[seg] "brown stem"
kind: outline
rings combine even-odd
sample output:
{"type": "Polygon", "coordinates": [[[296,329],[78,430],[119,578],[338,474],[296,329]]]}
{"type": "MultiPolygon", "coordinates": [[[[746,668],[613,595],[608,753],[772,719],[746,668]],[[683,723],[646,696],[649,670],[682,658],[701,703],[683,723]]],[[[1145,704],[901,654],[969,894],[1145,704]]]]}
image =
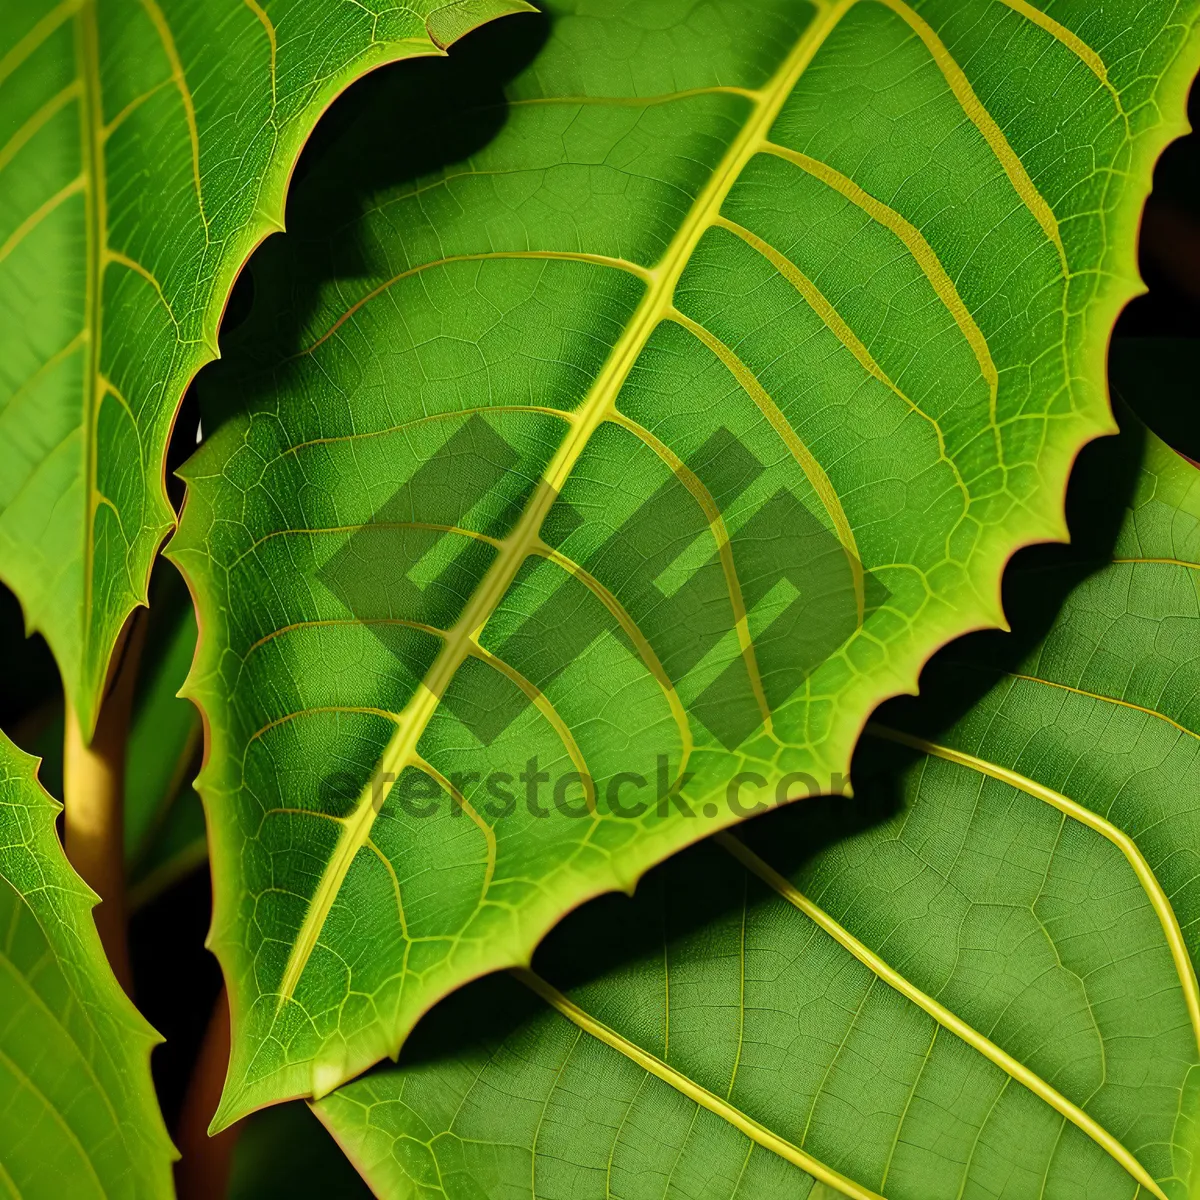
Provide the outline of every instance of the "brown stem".
{"type": "Polygon", "coordinates": [[[94,911],[95,922],[112,969],[127,994],[133,994],[126,930],[123,803],[126,745],[141,646],[144,636],[144,621],[135,620],[118,652],[92,740],[86,744],[75,712],[68,701],[66,711],[64,755],[65,847],[68,858],[81,877],[101,898],[94,911]]]}
{"type": "Polygon", "coordinates": [[[217,1200],[227,1194],[233,1151],[240,1125],[235,1125],[210,1138],[206,1132],[217,1108],[229,1060],[230,1042],[229,1009],[226,990],[222,987],[205,1034],[182,1107],[175,1139],[181,1156],[174,1170],[178,1200],[217,1200]]]}

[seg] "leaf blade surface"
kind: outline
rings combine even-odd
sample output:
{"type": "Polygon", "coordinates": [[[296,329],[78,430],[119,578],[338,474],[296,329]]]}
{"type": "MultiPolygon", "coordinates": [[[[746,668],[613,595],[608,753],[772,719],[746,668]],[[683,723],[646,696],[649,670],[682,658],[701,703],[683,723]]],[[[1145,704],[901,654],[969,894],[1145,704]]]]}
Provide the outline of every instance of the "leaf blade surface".
{"type": "Polygon", "coordinates": [[[157,1038],[120,989],[105,958],[90,912],[96,898],[67,865],[54,827],[57,806],[36,782],[34,760],[0,737],[0,897],[5,933],[0,959],[5,1019],[0,1044],[0,1085],[6,1117],[0,1155],[0,1186],[11,1196],[172,1196],[170,1163],[175,1156],[159,1111],[149,1069],[149,1052],[157,1038]]]}
{"type": "Polygon", "coordinates": [[[728,788],[740,771],[839,787],[867,711],[905,689],[936,645],[980,625],[1003,623],[997,592],[1001,565],[1019,544],[1062,535],[1061,488],[1079,445],[1108,427],[1102,356],[1113,314],[1133,288],[1132,219],[1166,130],[1153,103],[1182,93],[1193,19],[1165,9],[1155,18],[1163,83],[1135,69],[1133,16],[1071,9],[1040,23],[1008,4],[936,5],[865,0],[819,6],[552,7],[543,45],[526,45],[500,100],[466,70],[460,108],[419,148],[410,175],[379,180],[363,163],[385,129],[366,120],[306,182],[293,250],[262,262],[259,304],[209,393],[212,438],[188,468],[188,511],[172,551],[198,595],[204,633],[190,691],[208,712],[213,737],[202,789],[214,815],[217,907],[212,938],[231,984],[236,1051],[221,1122],[265,1098],[324,1092],[395,1048],[435,996],[476,975],[521,961],[559,915],[592,894],[632,884],[653,862],[737,818],[728,788]],[[488,817],[534,761],[560,786],[559,809],[488,817]],[[628,782],[681,781],[686,818],[669,788],[633,821],[601,810],[628,782]],[[410,791],[433,784],[438,817],[413,815],[410,791]],[[1107,48],[1103,76],[1071,40],[1107,48]],[[370,201],[347,201],[346,182],[358,177],[370,201]]]}
{"type": "Polygon", "coordinates": [[[389,12],[346,3],[259,4],[256,0],[212,0],[202,5],[154,0],[40,0],[9,7],[0,26],[0,163],[6,198],[0,218],[0,310],[5,314],[0,385],[0,534],[4,579],[22,601],[28,628],[46,634],[86,733],[91,731],[114,644],[132,608],[146,603],[150,561],[174,519],[163,485],[166,446],[184,390],[200,366],[217,356],[216,332],[235,277],[255,245],[283,225],[284,194],[301,147],[324,108],[357,76],[394,59],[444,53],[442,46],[486,19],[525,7],[517,1],[424,3],[389,12]]]}
{"type": "Polygon", "coordinates": [[[1200,472],[1130,422],[1120,442],[1088,454],[1080,513],[1112,513],[1114,489],[1133,488],[1114,547],[1103,532],[1013,566],[1009,598],[1015,634],[953,646],[931,666],[927,699],[895,706],[861,750],[856,799],[814,800],[747,827],[747,844],[725,834],[658,869],[633,901],[606,898],[568,919],[545,943],[525,997],[513,979],[486,980],[453,996],[412,1041],[400,1066],[368,1075],[316,1103],[316,1109],[379,1195],[554,1194],[572,1179],[579,1194],[667,1195],[695,1171],[715,1196],[804,1194],[813,1184],[796,1171],[750,1188],[736,1169],[773,1147],[708,1123],[687,1088],[659,1089],[633,1054],[616,1067],[589,1023],[605,1025],[817,1160],[836,1194],[938,1197],[1006,1189],[1013,1196],[1190,1196],[1194,1187],[1196,1085],[1200,1052],[1194,852],[1198,601],[1195,576],[1200,472]],[[1164,640],[1183,650],[1149,671],[1164,640]]]}

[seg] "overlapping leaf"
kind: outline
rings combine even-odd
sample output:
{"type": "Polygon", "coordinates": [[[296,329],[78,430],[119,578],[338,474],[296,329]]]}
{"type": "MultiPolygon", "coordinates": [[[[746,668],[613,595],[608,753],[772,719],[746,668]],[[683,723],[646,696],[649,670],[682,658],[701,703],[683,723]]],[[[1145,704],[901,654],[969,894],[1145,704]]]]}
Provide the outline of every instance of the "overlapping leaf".
{"type": "Polygon", "coordinates": [[[105,959],[90,911],[96,899],[68,866],[54,827],[57,806],[35,781],[35,762],[0,734],[0,987],[0,1192],[11,1197],[135,1198],[172,1195],[170,1164],[173,1154],[158,1108],[149,1069],[149,1051],[156,1038],[120,989],[105,959]]]}
{"type": "Polygon", "coordinates": [[[726,786],[743,769],[788,793],[804,775],[837,789],[865,717],[883,697],[910,689],[934,648],[975,626],[1000,623],[998,576],[1017,545],[1062,535],[1061,490],[1078,446],[1109,426],[1102,370],[1112,316],[1134,288],[1133,229],[1154,156],[1175,130],[1196,56],[1195,4],[929,0],[552,2],[543,24],[507,22],[509,84],[473,60],[456,76],[403,80],[304,182],[292,237],[256,269],[257,307],[207,391],[209,441],[187,470],[188,506],[173,552],[197,595],[203,634],[191,691],[207,711],[212,742],[201,786],[209,807],[217,906],[212,936],[231,990],[235,1050],[220,1123],[274,1098],[326,1092],[396,1048],[425,1008],[467,978],[522,961],[561,914],[735,819],[726,786]],[[449,114],[419,142],[394,139],[407,85],[449,114]],[[416,156],[411,168],[388,165],[392,145],[416,156]]]}
{"type": "Polygon", "coordinates": [[[516,0],[417,0],[400,8],[334,0],[23,0],[0,10],[0,573],[22,600],[28,626],[46,634],[85,732],[91,730],[112,647],[129,612],[144,601],[151,559],[173,519],[162,485],[166,444],[183,391],[198,368],[216,354],[216,328],[236,273],[259,240],[282,225],[284,190],[301,145],[324,108],[350,81],[386,60],[433,54],[481,21],[525,6],[516,0]]]}
{"type": "Polygon", "coordinates": [[[935,702],[893,707],[856,759],[856,798],[806,802],[674,860],[643,882],[635,900],[606,898],[567,920],[539,953],[535,973],[489,979],[452,997],[411,1040],[400,1065],[347,1085],[316,1106],[378,1194],[430,1197],[745,1197],[825,1195],[922,1200],[963,1196],[1191,1198],[1199,1180],[1200,999],[1194,965],[1200,955],[1200,473],[1154,439],[1133,431],[1081,463],[1081,542],[1014,565],[1008,606],[1023,653],[997,640],[946,652],[922,684],[935,702]],[[1134,491],[1114,545],[1103,524],[1126,486],[1134,491]],[[982,697],[947,728],[940,710],[982,697]]]}

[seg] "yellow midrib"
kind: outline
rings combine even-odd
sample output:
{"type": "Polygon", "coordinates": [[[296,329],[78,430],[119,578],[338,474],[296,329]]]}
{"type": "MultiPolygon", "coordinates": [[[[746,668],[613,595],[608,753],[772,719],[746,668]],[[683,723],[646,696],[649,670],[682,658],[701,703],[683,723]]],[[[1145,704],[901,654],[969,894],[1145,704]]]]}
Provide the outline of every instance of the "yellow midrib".
{"type": "Polygon", "coordinates": [[[527,969],[514,969],[512,974],[556,1011],[582,1031],[619,1053],[694,1102],[727,1122],[757,1144],[771,1151],[839,1193],[854,1200],[884,1200],[879,1195],[836,1171],[763,1125],[724,1098],[720,1097],[656,1056],[651,1054],[581,1008],[540,976],[527,969]]]}
{"type": "Polygon", "coordinates": [[[647,272],[649,286],[556,451],[524,512],[447,636],[434,663],[397,719],[398,726],[360,798],[313,894],[281,979],[277,1011],[291,998],[357,852],[362,847],[395,778],[415,754],[417,743],[455,672],[470,651],[471,642],[490,617],[528,555],[536,551],[541,523],[593,433],[613,410],[618,393],[654,329],[671,310],[675,287],[704,232],[710,227],[732,185],[765,140],[765,134],[812,57],[855,0],[839,0],[818,13],[756,101],[751,116],[724,155],[656,267],[647,272]]]}
{"type": "Polygon", "coordinates": [[[100,380],[101,318],[100,304],[101,286],[107,242],[107,221],[103,142],[100,131],[103,113],[100,74],[96,0],[84,0],[77,11],[76,38],[79,69],[83,83],[80,110],[82,148],[86,180],[86,217],[85,240],[87,252],[84,316],[84,332],[89,346],[84,356],[83,413],[86,513],[83,532],[84,586],[81,643],[86,664],[92,606],[95,545],[94,522],[98,506],[97,485],[97,424],[101,393],[100,380]]]}
{"type": "Polygon", "coordinates": [[[867,733],[984,774],[1048,804],[1102,836],[1122,853],[1133,871],[1160,923],[1180,982],[1197,1046],[1200,1049],[1200,986],[1176,914],[1162,886],[1134,840],[1122,830],[1076,801],[1015,771],[966,752],[921,738],[871,721],[866,727],[867,733]]]}
{"type": "Polygon", "coordinates": [[[932,997],[913,984],[809,899],[740,840],[728,832],[716,834],[716,840],[740,863],[764,882],[783,899],[804,914],[877,977],[920,1008],[940,1026],[952,1033],[1038,1097],[1095,1142],[1113,1158],[1140,1184],[1161,1200],[1168,1199],[1149,1173],[1127,1148],[1102,1126],[1038,1075],[932,997]]]}

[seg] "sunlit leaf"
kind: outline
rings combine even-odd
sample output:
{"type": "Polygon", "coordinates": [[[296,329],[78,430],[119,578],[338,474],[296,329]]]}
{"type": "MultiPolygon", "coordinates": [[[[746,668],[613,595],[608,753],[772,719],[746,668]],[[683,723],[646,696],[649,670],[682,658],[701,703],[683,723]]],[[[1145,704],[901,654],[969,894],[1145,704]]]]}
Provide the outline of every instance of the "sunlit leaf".
{"type": "Polygon", "coordinates": [[[534,972],[492,978],[452,996],[411,1038],[400,1065],[345,1086],[316,1108],[380,1196],[436,1197],[605,1196],[805,1197],[817,1179],[828,1195],[923,1200],[972,1196],[1190,1199],[1200,1183],[1200,1002],[1194,965],[1200,955],[1200,471],[1132,427],[1121,443],[1093,448],[1080,468],[1075,546],[1023,555],[1005,590],[1015,634],[984,636],[950,648],[921,680],[929,699],[888,707],[855,761],[856,797],[806,801],[676,858],[642,882],[634,900],[605,898],[563,923],[539,953],[534,972]]]}
{"type": "Polygon", "coordinates": [[[368,109],[297,189],[292,231],[255,264],[256,305],[201,395],[208,441],[188,467],[188,507],[173,551],[198,597],[202,640],[189,691],[205,708],[212,737],[201,789],[209,809],[216,902],[212,939],[231,990],[234,1050],[219,1125],[273,1099],[324,1093],[390,1053],[437,998],[478,974],[525,961],[549,926],[588,896],[631,885],[653,863],[739,817],[726,788],[744,770],[793,797],[809,784],[838,791],[865,718],[881,699],[914,688],[920,665],[949,638],[1001,620],[1001,566],[1018,545],[1061,536],[1064,480],[1080,444],[1110,427],[1103,362],[1113,316],[1136,287],[1133,233],[1155,154],[1182,125],[1182,96],[1197,62],[1194,3],[852,0],[809,6],[790,0],[554,2],[544,19],[501,22],[475,48],[372,92],[368,109]],[[433,117],[397,135],[398,116],[424,104],[433,117]]]}
{"type": "Polygon", "coordinates": [[[105,959],[90,911],[95,898],[68,865],[55,832],[56,805],[35,780],[35,762],[0,734],[0,1014],[0,1193],[16,1198],[135,1198],[173,1195],[170,1168],[173,1152],[159,1112],[149,1069],[149,1052],[157,1037],[122,992],[105,959]]]}
{"type": "Polygon", "coordinates": [[[282,225],[285,190],[300,148],[321,112],[350,81],[386,61],[442,53],[442,47],[484,20],[525,7],[517,0],[418,0],[400,7],[331,0],[17,0],[0,8],[0,574],[22,601],[28,626],[46,634],[85,732],[91,730],[114,643],[131,609],[144,602],[151,558],[174,518],[163,491],[164,452],[182,393],[199,366],[215,356],[217,327],[235,275],[259,240],[282,225]]]}

